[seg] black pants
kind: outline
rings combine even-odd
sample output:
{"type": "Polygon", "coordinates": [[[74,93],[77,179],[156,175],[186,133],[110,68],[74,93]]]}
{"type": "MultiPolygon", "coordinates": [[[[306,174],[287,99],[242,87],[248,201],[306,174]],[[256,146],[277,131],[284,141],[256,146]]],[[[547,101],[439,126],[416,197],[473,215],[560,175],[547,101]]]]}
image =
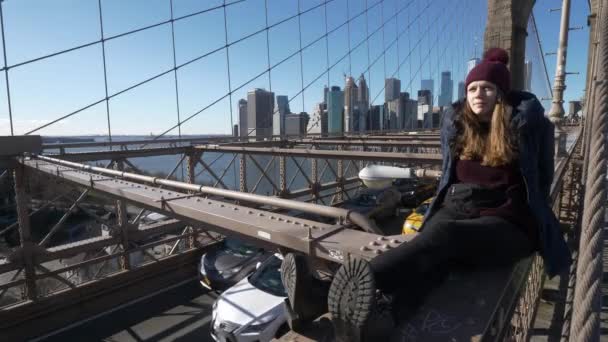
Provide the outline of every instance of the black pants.
{"type": "Polygon", "coordinates": [[[388,293],[403,292],[420,299],[426,295],[429,289],[436,287],[450,270],[457,268],[496,268],[509,265],[533,253],[533,247],[528,236],[518,227],[500,217],[488,216],[472,216],[470,210],[462,210],[462,208],[470,208],[470,203],[463,203],[462,199],[448,197],[444,200],[445,205],[434,214],[425,225],[423,230],[411,241],[377,256],[371,262],[378,288],[388,293]]]}

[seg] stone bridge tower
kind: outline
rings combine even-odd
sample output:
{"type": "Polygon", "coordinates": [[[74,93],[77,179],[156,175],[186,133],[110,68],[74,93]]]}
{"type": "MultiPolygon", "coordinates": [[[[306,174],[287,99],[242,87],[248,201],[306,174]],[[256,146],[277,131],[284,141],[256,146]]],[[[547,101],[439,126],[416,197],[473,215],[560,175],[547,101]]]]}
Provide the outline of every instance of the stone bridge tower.
{"type": "MultiPolygon", "coordinates": [[[[527,24],[536,0],[488,0],[488,7],[487,24],[484,37],[484,51],[491,47],[500,47],[505,49],[509,52],[510,58],[509,68],[512,74],[512,85],[513,89],[523,89],[524,75],[525,49],[525,42],[527,35],[527,24]]],[[[588,71],[592,64],[591,54],[595,39],[593,38],[595,34],[595,20],[597,13],[599,4],[599,0],[589,0],[589,4],[591,8],[587,23],[590,29],[588,71]]],[[[559,39],[556,33],[554,39],[559,39]]],[[[590,81],[589,77],[586,77],[588,83],[590,81]]],[[[548,37],[550,40],[554,37],[548,37]]]]}

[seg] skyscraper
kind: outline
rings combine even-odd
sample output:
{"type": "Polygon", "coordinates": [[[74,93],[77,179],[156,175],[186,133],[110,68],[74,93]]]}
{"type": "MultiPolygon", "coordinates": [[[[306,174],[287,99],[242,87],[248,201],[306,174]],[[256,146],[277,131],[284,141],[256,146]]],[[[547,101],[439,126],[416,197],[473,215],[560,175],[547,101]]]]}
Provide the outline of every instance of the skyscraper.
{"type": "Polygon", "coordinates": [[[403,119],[403,129],[408,130],[414,129],[417,128],[417,101],[413,99],[408,99],[405,105],[405,111],[403,119]]]}
{"type": "Polygon", "coordinates": [[[344,101],[344,132],[352,132],[356,130],[358,122],[359,110],[358,104],[357,97],[358,90],[353,77],[349,76],[345,78],[344,101]]]}
{"type": "Polygon", "coordinates": [[[474,67],[480,63],[480,59],[478,58],[471,58],[467,63],[467,75],[474,67]]]}
{"type": "Polygon", "coordinates": [[[383,114],[384,110],[384,105],[372,105],[370,109],[369,120],[369,125],[368,130],[373,131],[378,131],[382,129],[382,120],[384,116],[383,114]]]}
{"type": "Polygon", "coordinates": [[[243,99],[238,100],[239,116],[239,130],[240,136],[244,137],[248,136],[247,105],[247,100],[243,99]]]}
{"type": "Polygon", "coordinates": [[[332,86],[328,93],[327,114],[328,127],[327,130],[329,134],[339,134],[343,133],[344,127],[344,116],[343,114],[345,106],[344,103],[344,92],[340,90],[340,87],[336,86],[332,86]]]}
{"type": "Polygon", "coordinates": [[[306,112],[302,112],[298,114],[287,114],[285,117],[285,131],[286,135],[297,135],[301,136],[306,134],[306,129],[309,120],[309,116],[306,112]]]}
{"type": "Polygon", "coordinates": [[[425,79],[421,80],[421,86],[420,90],[428,90],[430,95],[430,101],[428,104],[432,107],[434,103],[433,101],[434,95],[434,80],[430,79],[425,79]]]}
{"type": "Polygon", "coordinates": [[[422,124],[426,117],[432,113],[433,107],[431,104],[432,102],[432,96],[430,91],[425,89],[418,91],[418,97],[417,118],[418,122],[417,127],[418,128],[422,127],[422,124]]]}
{"type": "Polygon", "coordinates": [[[441,74],[441,83],[440,85],[441,89],[439,97],[438,106],[450,106],[453,100],[453,81],[451,78],[451,71],[443,71],[441,74]]]}
{"type": "Polygon", "coordinates": [[[273,127],[273,135],[280,136],[285,135],[285,116],[291,113],[289,106],[288,96],[284,95],[276,95],[276,101],[274,105],[273,120],[272,129],[273,127]]]}
{"type": "Polygon", "coordinates": [[[323,134],[327,133],[327,111],[325,108],[326,104],[322,102],[315,105],[313,113],[308,122],[308,126],[306,132],[309,134],[323,134]]]}
{"type": "Polygon", "coordinates": [[[458,99],[456,100],[463,100],[461,99],[465,98],[465,83],[461,81],[461,82],[458,83],[458,99]]]}
{"type": "Polygon", "coordinates": [[[272,115],[274,111],[274,93],[258,88],[248,92],[247,111],[248,135],[256,137],[256,140],[261,140],[272,135],[272,115]]]}
{"type": "Polygon", "coordinates": [[[359,116],[357,131],[366,131],[367,127],[369,111],[369,89],[367,86],[366,81],[362,73],[358,80],[359,84],[358,88],[357,97],[359,109],[359,116]]]}
{"type": "Polygon", "coordinates": [[[405,119],[407,106],[409,99],[409,93],[407,92],[401,92],[399,96],[399,104],[397,110],[397,127],[400,131],[401,130],[405,127],[405,119]]]}
{"type": "Polygon", "coordinates": [[[389,78],[385,80],[385,102],[389,102],[390,101],[398,98],[399,96],[401,84],[400,80],[395,78],[389,78]]]}
{"type": "Polygon", "coordinates": [[[388,120],[388,127],[386,127],[392,131],[395,131],[399,129],[399,124],[400,100],[401,99],[398,98],[391,100],[386,103],[387,108],[388,120]]]}

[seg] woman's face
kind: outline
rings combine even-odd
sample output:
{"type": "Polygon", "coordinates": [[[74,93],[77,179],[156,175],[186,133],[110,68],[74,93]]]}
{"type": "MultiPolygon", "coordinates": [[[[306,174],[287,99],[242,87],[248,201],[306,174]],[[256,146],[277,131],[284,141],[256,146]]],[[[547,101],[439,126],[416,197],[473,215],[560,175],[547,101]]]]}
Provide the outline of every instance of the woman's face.
{"type": "Polygon", "coordinates": [[[490,121],[497,99],[497,87],[493,83],[486,81],[475,81],[468,84],[466,97],[469,106],[476,115],[483,121],[490,121]]]}

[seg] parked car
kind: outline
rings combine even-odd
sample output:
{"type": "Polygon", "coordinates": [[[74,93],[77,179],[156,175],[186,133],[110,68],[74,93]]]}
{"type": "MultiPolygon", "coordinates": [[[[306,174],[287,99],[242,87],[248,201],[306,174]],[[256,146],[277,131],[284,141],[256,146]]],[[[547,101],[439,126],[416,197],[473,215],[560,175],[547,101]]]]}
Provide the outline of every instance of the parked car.
{"type": "Polygon", "coordinates": [[[380,189],[363,189],[358,196],[344,202],[342,208],[356,211],[365,215],[371,219],[379,220],[394,216],[396,212],[397,207],[400,206],[401,193],[391,186],[390,188],[380,189]]]}
{"type": "Polygon", "coordinates": [[[257,263],[265,260],[272,254],[260,248],[234,238],[226,238],[220,243],[211,247],[201,258],[199,266],[199,278],[202,286],[209,289],[219,290],[223,290],[232,286],[250,274],[255,270],[257,263]]]}
{"type": "Polygon", "coordinates": [[[424,219],[424,215],[425,215],[434,197],[431,197],[426,200],[419,206],[405,219],[404,224],[402,230],[402,234],[413,234],[418,232],[422,224],[424,219]]]}
{"type": "Polygon", "coordinates": [[[286,320],[285,309],[283,304],[287,296],[286,291],[281,281],[280,270],[283,257],[279,254],[275,254],[262,263],[252,275],[242,280],[221,294],[213,305],[211,328],[211,335],[214,340],[224,342],[240,342],[269,341],[276,337],[280,336],[288,330],[286,320]]]}

